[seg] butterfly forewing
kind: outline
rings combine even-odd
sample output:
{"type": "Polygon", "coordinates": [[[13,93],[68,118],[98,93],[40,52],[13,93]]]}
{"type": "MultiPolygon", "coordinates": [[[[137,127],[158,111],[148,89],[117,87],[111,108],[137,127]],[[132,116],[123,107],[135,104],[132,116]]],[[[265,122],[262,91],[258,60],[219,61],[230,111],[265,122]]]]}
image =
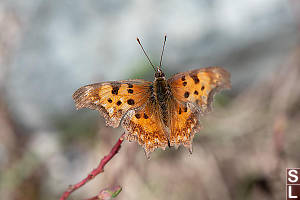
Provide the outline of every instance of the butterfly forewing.
{"type": "Polygon", "coordinates": [[[98,83],[85,86],[80,88],[73,94],[73,98],[77,109],[84,108],[88,108],[97,110],[105,117],[107,125],[114,127],[118,127],[121,119],[129,110],[133,109],[137,109],[143,105],[149,100],[151,92],[151,88],[152,82],[141,80],[130,80],[128,81],[118,81],[98,83]]]}
{"type": "Polygon", "coordinates": [[[168,82],[171,88],[172,93],[175,98],[180,101],[193,103],[196,106],[204,113],[211,111],[211,102],[212,104],[214,94],[222,89],[228,89],[231,87],[230,80],[230,75],[227,71],[222,68],[218,67],[208,67],[177,74],[170,78],[168,82]]]}

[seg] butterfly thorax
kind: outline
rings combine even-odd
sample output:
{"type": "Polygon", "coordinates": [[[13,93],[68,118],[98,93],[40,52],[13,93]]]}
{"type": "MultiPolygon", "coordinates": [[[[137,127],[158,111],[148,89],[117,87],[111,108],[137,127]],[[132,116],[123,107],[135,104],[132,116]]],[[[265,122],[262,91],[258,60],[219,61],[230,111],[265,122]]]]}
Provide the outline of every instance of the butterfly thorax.
{"type": "Polygon", "coordinates": [[[162,119],[165,125],[168,126],[168,120],[169,118],[168,113],[167,104],[169,101],[170,96],[171,98],[171,94],[169,86],[163,73],[160,74],[163,76],[156,76],[158,74],[155,74],[155,81],[154,79],[153,89],[153,93],[155,97],[156,102],[159,106],[162,119]]]}

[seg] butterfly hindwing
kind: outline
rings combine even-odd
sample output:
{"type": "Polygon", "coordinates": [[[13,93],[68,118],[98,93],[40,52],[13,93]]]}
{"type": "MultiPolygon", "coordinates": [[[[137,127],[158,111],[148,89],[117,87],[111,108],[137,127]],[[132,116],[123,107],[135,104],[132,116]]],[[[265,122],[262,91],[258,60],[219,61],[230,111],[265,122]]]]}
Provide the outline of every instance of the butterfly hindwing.
{"type": "Polygon", "coordinates": [[[212,103],[214,94],[222,89],[231,88],[230,79],[230,74],[225,70],[219,67],[209,67],[176,74],[168,80],[172,95],[174,98],[173,106],[171,107],[170,140],[170,144],[177,146],[182,144],[191,150],[192,141],[194,134],[200,130],[200,124],[199,119],[200,115],[211,111],[212,103]]]}
{"type": "Polygon", "coordinates": [[[88,108],[92,109],[97,110],[104,116],[106,120],[106,124],[113,127],[118,127],[121,120],[125,113],[132,109],[136,109],[145,104],[150,97],[151,93],[151,82],[146,81],[137,79],[139,80],[120,81],[116,81],[99,83],[84,86],[80,88],[73,94],[73,98],[77,109],[84,108],[88,108]]]}
{"type": "Polygon", "coordinates": [[[130,111],[125,117],[122,123],[123,128],[127,131],[127,139],[130,141],[136,141],[142,146],[143,146],[147,157],[149,158],[149,153],[154,151],[156,148],[160,148],[165,149],[168,144],[168,140],[165,128],[158,112],[159,110],[156,103],[150,99],[147,103],[142,109],[135,111],[130,111]]]}
{"type": "Polygon", "coordinates": [[[194,105],[189,103],[181,103],[174,99],[174,102],[172,103],[171,110],[170,131],[170,135],[169,139],[170,143],[171,146],[175,146],[176,148],[181,144],[182,144],[192,152],[192,141],[195,133],[199,131],[200,130],[199,111],[200,110],[196,109],[194,105]]]}

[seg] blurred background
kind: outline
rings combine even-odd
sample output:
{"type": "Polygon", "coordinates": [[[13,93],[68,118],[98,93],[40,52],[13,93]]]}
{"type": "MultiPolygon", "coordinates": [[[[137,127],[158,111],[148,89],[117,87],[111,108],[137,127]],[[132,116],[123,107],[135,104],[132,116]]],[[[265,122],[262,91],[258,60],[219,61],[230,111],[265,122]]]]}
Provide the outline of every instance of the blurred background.
{"type": "Polygon", "coordinates": [[[232,72],[232,89],[215,96],[214,111],[202,119],[203,130],[194,137],[194,150],[191,156],[185,148],[158,150],[151,154],[151,160],[147,160],[141,147],[134,143],[124,142],[120,151],[106,167],[105,172],[72,195],[71,199],[84,199],[94,196],[103,188],[120,185],[124,188],[117,199],[222,199],[226,200],[241,199],[285,199],[285,167],[300,167],[300,83],[300,45],[299,41],[300,11],[300,2],[296,0],[206,0],[183,2],[178,0],[158,1],[84,0],[53,0],[49,1],[35,0],[22,1],[12,0],[0,0],[0,199],[24,200],[47,199],[58,199],[66,188],[84,178],[110,150],[122,133],[122,129],[105,127],[104,119],[95,111],[84,109],[76,112],[72,98],[73,92],[81,86],[95,82],[136,78],[153,80],[153,71],[135,40],[138,35],[154,64],[158,64],[164,33],[168,34],[163,67],[168,77],[175,73],[206,66],[221,66],[232,72]]]}

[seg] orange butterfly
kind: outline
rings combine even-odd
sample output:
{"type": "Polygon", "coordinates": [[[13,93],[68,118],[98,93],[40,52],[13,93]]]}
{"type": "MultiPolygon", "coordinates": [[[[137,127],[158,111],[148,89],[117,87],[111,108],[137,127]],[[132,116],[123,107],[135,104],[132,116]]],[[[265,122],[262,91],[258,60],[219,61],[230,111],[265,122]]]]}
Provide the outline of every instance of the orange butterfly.
{"type": "Polygon", "coordinates": [[[77,109],[86,108],[97,110],[105,117],[107,126],[118,127],[122,120],[122,125],[126,132],[126,139],[130,141],[136,141],[144,147],[147,158],[149,158],[149,154],[159,147],[165,150],[167,146],[174,146],[177,148],[181,143],[192,152],[192,141],[195,133],[199,131],[201,127],[199,122],[200,116],[211,111],[214,94],[223,89],[231,89],[230,77],[230,73],[224,69],[219,67],[208,67],[176,74],[167,80],[161,69],[162,60],[166,39],[165,34],[162,53],[159,66],[155,68],[146,53],[138,38],[137,40],[142,49],[155,71],[155,77],[154,82],[150,82],[140,79],[97,83],[81,87],[72,95],[77,109]]]}

